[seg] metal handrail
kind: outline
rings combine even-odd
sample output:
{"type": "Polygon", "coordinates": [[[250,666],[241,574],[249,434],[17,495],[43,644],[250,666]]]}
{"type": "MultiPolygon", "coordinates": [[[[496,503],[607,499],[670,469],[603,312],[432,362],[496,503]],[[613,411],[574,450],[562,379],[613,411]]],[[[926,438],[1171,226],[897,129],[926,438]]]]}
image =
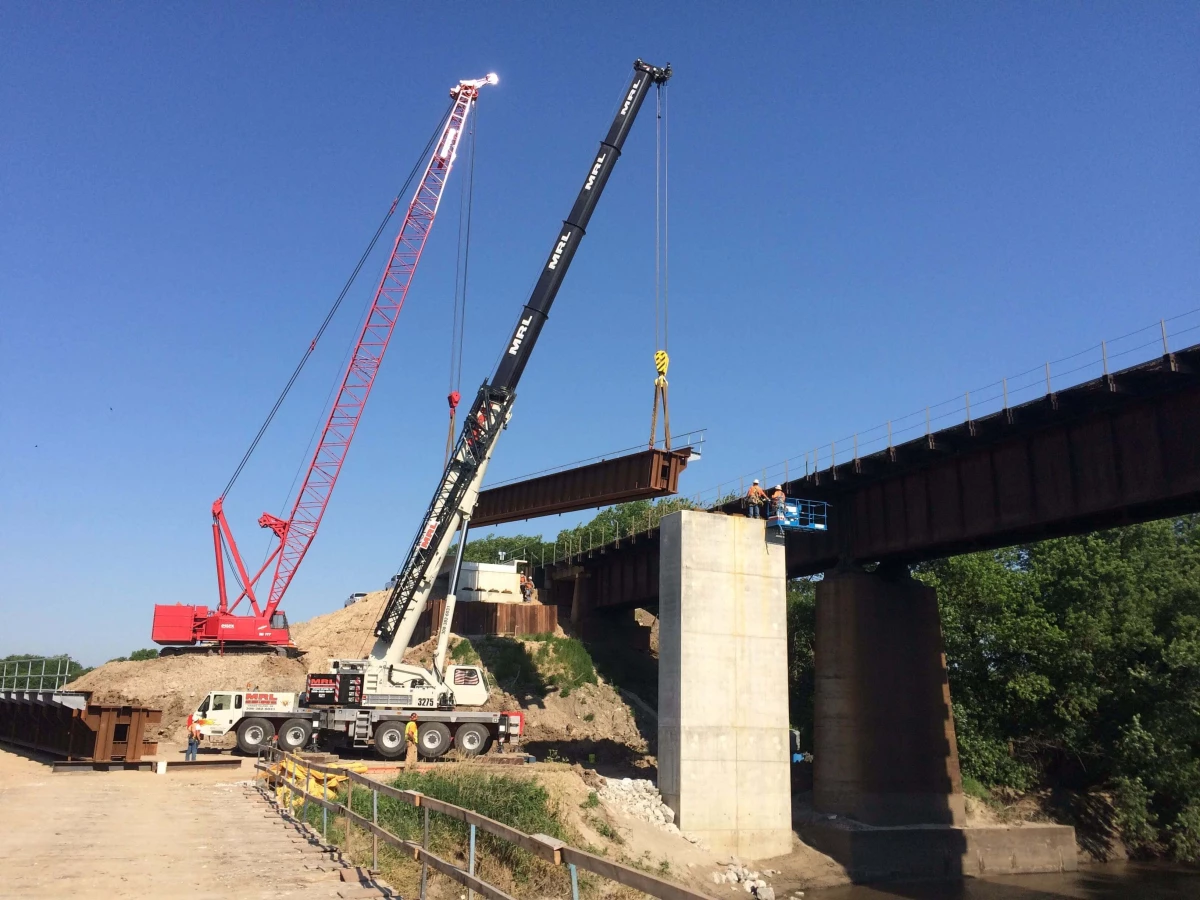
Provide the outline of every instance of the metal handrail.
{"type": "Polygon", "coordinates": [[[577,869],[584,869],[662,900],[709,900],[706,896],[638,870],[574,848],[546,834],[529,835],[470,810],[428,796],[420,792],[397,789],[347,769],[313,763],[274,747],[260,748],[255,767],[257,771],[269,772],[277,761],[292,761],[290,780],[285,766],[283,777],[293,795],[303,797],[302,823],[307,823],[307,803],[311,801],[322,808],[322,836],[328,841],[328,813],[341,816],[373,835],[372,870],[378,869],[378,841],[382,840],[422,862],[421,900],[426,900],[427,869],[431,867],[490,900],[513,900],[509,895],[475,876],[475,850],[477,829],[501,838],[554,865],[566,865],[569,869],[573,900],[579,900],[577,869]],[[429,852],[429,816],[431,812],[457,819],[469,825],[470,845],[468,869],[464,870],[429,852]],[[378,796],[382,795],[420,809],[424,812],[423,840],[419,843],[403,840],[378,825],[378,796]],[[302,787],[296,774],[297,767],[327,775],[332,774],[348,778],[350,785],[346,805],[331,801],[323,787],[323,797],[307,792],[307,773],[302,787]],[[372,816],[369,820],[348,808],[355,783],[372,790],[372,816]]]}
{"type": "Polygon", "coordinates": [[[62,688],[70,679],[70,657],[65,655],[54,657],[32,657],[0,662],[0,690],[53,691],[62,688]]]}

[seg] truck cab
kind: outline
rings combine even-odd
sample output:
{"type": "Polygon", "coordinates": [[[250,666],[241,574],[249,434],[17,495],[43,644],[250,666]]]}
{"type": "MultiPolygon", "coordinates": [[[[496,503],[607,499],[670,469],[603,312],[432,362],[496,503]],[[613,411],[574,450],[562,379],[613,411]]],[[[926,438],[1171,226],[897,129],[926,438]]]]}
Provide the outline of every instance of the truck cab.
{"type": "Polygon", "coordinates": [[[236,733],[238,746],[243,752],[252,753],[279,737],[280,747],[293,751],[302,748],[311,736],[311,713],[299,709],[297,693],[258,690],[240,691],[211,691],[201,702],[193,715],[193,721],[199,725],[202,738],[217,738],[232,732],[236,733]]]}

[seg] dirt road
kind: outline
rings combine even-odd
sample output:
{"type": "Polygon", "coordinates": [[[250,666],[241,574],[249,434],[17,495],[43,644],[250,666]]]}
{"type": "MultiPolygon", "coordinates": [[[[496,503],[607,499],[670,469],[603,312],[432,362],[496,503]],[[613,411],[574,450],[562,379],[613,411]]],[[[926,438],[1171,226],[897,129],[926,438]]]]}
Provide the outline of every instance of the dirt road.
{"type": "Polygon", "coordinates": [[[141,771],[53,773],[49,766],[0,748],[0,814],[5,838],[0,842],[0,898],[71,898],[75,900],[134,898],[209,900],[240,898],[260,900],[382,896],[342,882],[332,864],[262,802],[246,794],[252,773],[247,760],[241,770],[192,770],[159,775],[141,771]]]}

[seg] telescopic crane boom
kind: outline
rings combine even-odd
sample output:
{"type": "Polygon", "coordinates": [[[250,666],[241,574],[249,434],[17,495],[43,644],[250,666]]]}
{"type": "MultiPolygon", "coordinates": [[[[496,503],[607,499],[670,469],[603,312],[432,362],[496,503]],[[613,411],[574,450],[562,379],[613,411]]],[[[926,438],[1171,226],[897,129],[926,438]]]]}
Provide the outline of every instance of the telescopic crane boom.
{"type": "Polygon", "coordinates": [[[336,660],[339,671],[364,671],[363,702],[365,706],[394,705],[399,697],[417,705],[453,706],[455,686],[447,683],[444,666],[458,576],[470,518],[497,438],[511,416],[516,388],[596,205],[621,152],[624,142],[651,86],[664,84],[671,76],[671,67],[659,68],[638,60],[610,127],[592,161],[573,207],[556,236],[539,278],[520,315],[493,376],[483,384],[465,420],[463,429],[374,631],[376,638],[369,660],[336,660]],[[432,672],[401,663],[419,618],[426,607],[433,584],[457,533],[458,548],[432,672]],[[434,703],[420,697],[428,692],[434,703]]]}
{"type": "Polygon", "coordinates": [[[264,512],[257,522],[277,536],[280,542],[253,577],[248,572],[224,512],[224,493],[212,505],[212,529],[218,581],[218,607],[214,612],[203,606],[156,605],[152,635],[156,642],[169,645],[224,644],[286,647],[291,644],[286,618],[278,608],[319,527],[403,305],[431,229],[470,114],[481,87],[498,82],[492,73],[484,78],[460,81],[450,92],[451,106],[407,211],[324,428],[289,517],[285,519],[264,512]],[[263,598],[255,592],[259,579],[273,563],[275,571],[263,598]],[[242,589],[230,604],[226,583],[228,557],[230,572],[242,589]],[[239,615],[235,611],[243,599],[248,599],[252,613],[239,615]]]}

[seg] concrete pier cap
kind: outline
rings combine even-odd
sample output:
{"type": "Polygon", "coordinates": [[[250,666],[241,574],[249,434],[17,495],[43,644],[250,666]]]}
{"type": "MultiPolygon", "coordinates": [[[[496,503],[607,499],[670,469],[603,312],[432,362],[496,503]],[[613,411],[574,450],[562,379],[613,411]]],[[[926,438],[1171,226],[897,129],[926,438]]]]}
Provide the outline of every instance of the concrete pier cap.
{"type": "Polygon", "coordinates": [[[676,812],[676,824],[717,850],[752,859],[789,853],[792,845],[787,677],[786,580],[784,545],[769,538],[762,520],[684,510],[664,518],[660,526],[659,618],[659,788],[665,803],[676,812]]]}

